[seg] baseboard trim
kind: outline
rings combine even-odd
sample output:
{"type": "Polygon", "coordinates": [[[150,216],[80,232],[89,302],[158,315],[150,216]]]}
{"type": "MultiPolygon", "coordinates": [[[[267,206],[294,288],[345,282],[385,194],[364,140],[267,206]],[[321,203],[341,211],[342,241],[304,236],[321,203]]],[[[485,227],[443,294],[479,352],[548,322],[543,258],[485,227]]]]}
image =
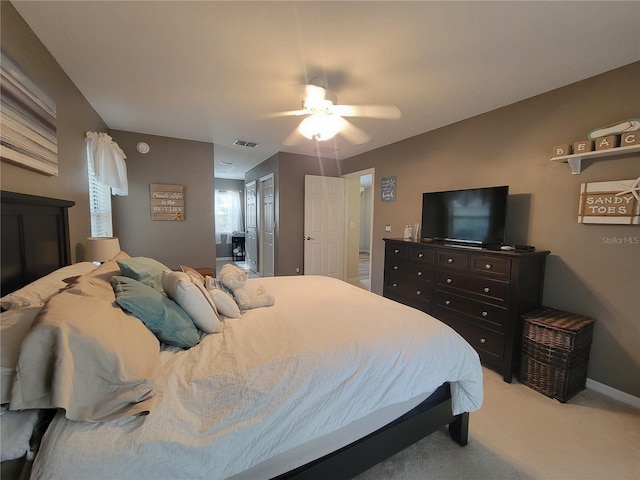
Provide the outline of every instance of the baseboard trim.
{"type": "Polygon", "coordinates": [[[613,388],[601,383],[588,378],[587,377],[586,383],[586,387],[603,394],[614,399],[626,404],[634,407],[640,409],[640,398],[634,396],[613,388]]]}

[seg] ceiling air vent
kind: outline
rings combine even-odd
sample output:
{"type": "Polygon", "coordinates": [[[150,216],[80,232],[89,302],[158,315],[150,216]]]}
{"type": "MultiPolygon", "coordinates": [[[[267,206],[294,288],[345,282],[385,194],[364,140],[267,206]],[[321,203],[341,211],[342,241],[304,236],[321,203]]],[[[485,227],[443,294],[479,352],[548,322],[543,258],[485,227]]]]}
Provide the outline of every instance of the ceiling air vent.
{"type": "Polygon", "coordinates": [[[243,146],[251,148],[256,148],[258,144],[254,142],[250,142],[242,140],[236,139],[233,143],[234,145],[243,146]]]}

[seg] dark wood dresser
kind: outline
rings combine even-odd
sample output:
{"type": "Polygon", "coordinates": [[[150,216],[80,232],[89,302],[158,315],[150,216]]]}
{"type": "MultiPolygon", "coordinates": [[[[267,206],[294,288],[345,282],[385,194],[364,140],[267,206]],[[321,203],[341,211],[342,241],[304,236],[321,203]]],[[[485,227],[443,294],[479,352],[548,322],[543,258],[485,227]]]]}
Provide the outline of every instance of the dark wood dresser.
{"type": "Polygon", "coordinates": [[[478,351],[483,364],[501,373],[505,381],[511,382],[514,371],[518,373],[522,339],[522,315],[541,305],[545,263],[549,251],[509,251],[482,249],[395,239],[385,239],[384,296],[426,312],[454,328],[478,351]]]}

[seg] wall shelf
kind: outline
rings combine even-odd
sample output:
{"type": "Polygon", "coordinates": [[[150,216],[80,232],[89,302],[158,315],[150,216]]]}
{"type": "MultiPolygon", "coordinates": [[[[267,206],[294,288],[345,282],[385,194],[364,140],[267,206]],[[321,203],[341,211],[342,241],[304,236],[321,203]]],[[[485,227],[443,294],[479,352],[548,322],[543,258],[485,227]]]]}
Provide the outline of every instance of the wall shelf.
{"type": "Polygon", "coordinates": [[[582,160],[593,160],[620,155],[640,152],[640,145],[631,145],[604,150],[594,151],[576,154],[553,157],[552,156],[551,161],[564,162],[569,164],[571,168],[572,174],[576,175],[581,173],[582,165],[582,160]]]}

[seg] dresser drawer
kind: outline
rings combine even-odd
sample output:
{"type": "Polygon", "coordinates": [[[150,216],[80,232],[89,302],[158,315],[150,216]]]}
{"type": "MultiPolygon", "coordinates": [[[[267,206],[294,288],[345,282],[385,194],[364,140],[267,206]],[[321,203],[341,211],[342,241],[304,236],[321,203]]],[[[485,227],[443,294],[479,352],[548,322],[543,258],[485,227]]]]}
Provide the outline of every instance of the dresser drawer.
{"type": "Polygon", "coordinates": [[[408,256],[409,246],[407,245],[391,243],[386,243],[385,248],[385,262],[389,261],[398,260],[407,260],[408,256]]]}
{"type": "Polygon", "coordinates": [[[508,299],[509,283],[497,280],[485,278],[469,276],[455,272],[451,272],[440,270],[438,274],[437,284],[444,287],[455,288],[455,289],[476,294],[491,300],[506,303],[508,299]]]}
{"type": "Polygon", "coordinates": [[[505,338],[503,334],[487,328],[477,325],[447,314],[437,305],[434,309],[434,315],[456,330],[459,334],[463,336],[467,342],[479,352],[481,356],[488,355],[496,360],[502,360],[504,356],[504,348],[505,338]]]}
{"type": "Polygon", "coordinates": [[[458,271],[467,271],[468,254],[461,252],[438,251],[436,255],[436,264],[438,267],[445,268],[458,271]]]}
{"type": "Polygon", "coordinates": [[[391,275],[395,274],[401,280],[410,280],[421,281],[430,284],[432,284],[434,280],[434,269],[431,267],[419,264],[403,262],[390,262],[390,264],[387,268],[387,270],[391,275]]]}
{"type": "Polygon", "coordinates": [[[431,286],[425,282],[410,280],[405,277],[403,277],[389,273],[385,279],[385,289],[386,291],[394,294],[394,296],[400,296],[406,299],[411,299],[417,301],[430,303],[430,301],[432,290],[431,286]]]}
{"type": "Polygon", "coordinates": [[[416,262],[429,265],[434,265],[435,257],[435,250],[431,248],[416,247],[412,247],[409,252],[409,258],[412,262],[416,262]]]}
{"type": "Polygon", "coordinates": [[[481,324],[484,323],[500,330],[505,329],[507,312],[505,308],[470,299],[466,297],[455,295],[447,291],[436,290],[434,294],[434,306],[450,310],[454,313],[460,313],[472,317],[481,324]]]}
{"type": "Polygon", "coordinates": [[[511,260],[507,258],[501,258],[486,256],[473,255],[470,257],[469,268],[470,273],[472,273],[489,277],[498,278],[509,279],[511,274],[511,260]]]}

